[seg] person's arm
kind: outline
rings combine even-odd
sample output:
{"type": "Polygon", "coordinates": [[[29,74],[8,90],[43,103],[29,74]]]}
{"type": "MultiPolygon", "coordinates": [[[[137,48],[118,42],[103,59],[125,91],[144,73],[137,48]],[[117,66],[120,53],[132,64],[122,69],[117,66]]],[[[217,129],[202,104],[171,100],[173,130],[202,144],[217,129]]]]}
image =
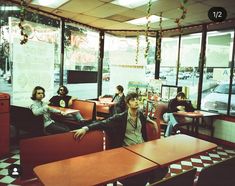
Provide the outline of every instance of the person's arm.
{"type": "Polygon", "coordinates": [[[188,112],[194,112],[195,110],[195,109],[192,104],[191,101],[185,101],[185,110],[188,112]]]}
{"type": "Polygon", "coordinates": [[[179,111],[178,110],[175,99],[173,99],[169,101],[168,108],[168,112],[171,113],[179,111]]]}
{"type": "Polygon", "coordinates": [[[71,107],[73,103],[73,100],[79,99],[76,97],[72,97],[71,95],[71,99],[70,97],[68,104],[68,107],[71,107]]]}
{"type": "Polygon", "coordinates": [[[48,111],[48,105],[39,105],[34,103],[34,104],[31,105],[30,108],[31,109],[33,114],[36,116],[42,115],[48,111]]]}
{"type": "Polygon", "coordinates": [[[68,114],[64,112],[57,109],[51,108],[53,107],[48,107],[48,111],[52,113],[55,113],[63,115],[67,115],[68,114]]]}
{"type": "Polygon", "coordinates": [[[79,139],[77,138],[81,139],[86,133],[87,132],[93,130],[105,130],[114,126],[114,125],[120,123],[118,122],[114,122],[119,119],[121,115],[119,114],[113,116],[109,118],[108,118],[105,120],[99,121],[83,127],[80,129],[74,130],[70,132],[75,132],[74,137],[74,139],[79,139]]]}
{"type": "Polygon", "coordinates": [[[155,133],[157,134],[159,130],[157,123],[153,120],[148,117],[147,116],[147,120],[151,125],[154,129],[155,133]]]}

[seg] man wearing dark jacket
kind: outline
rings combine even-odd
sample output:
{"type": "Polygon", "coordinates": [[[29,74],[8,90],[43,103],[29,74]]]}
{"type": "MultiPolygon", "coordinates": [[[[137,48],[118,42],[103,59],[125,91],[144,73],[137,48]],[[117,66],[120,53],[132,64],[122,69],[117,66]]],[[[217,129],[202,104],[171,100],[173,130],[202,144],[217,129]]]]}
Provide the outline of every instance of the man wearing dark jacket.
{"type": "MultiPolygon", "coordinates": [[[[87,131],[96,130],[103,130],[107,131],[110,135],[113,148],[117,147],[126,146],[143,143],[147,140],[146,125],[146,120],[151,122],[156,131],[159,130],[155,122],[146,117],[138,110],[139,104],[138,95],[135,93],[129,93],[126,97],[126,101],[128,108],[128,110],[122,113],[113,116],[105,120],[94,123],[82,128],[83,129],[76,130],[74,135],[75,139],[83,137],[87,131]]],[[[124,179],[119,181],[125,185],[130,186],[144,186],[148,182],[153,183],[163,178],[167,172],[168,168],[158,168],[158,169],[139,175],[124,179]]]]}
{"type": "Polygon", "coordinates": [[[185,94],[183,92],[179,92],[176,96],[176,97],[170,100],[168,106],[168,111],[163,116],[164,121],[167,122],[168,122],[167,128],[165,133],[165,137],[169,136],[171,135],[173,131],[175,126],[180,122],[180,118],[178,118],[172,113],[176,112],[181,111],[191,112],[195,110],[192,105],[186,98],[185,94]]]}

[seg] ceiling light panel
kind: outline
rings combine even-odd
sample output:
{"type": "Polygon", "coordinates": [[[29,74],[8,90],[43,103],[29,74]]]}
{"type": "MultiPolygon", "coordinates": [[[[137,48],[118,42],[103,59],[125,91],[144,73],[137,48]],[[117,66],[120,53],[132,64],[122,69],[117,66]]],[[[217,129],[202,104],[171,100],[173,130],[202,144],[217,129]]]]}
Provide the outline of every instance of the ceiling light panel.
{"type": "Polygon", "coordinates": [[[69,1],[70,0],[34,0],[30,3],[32,4],[42,6],[53,8],[57,8],[69,1]]]}

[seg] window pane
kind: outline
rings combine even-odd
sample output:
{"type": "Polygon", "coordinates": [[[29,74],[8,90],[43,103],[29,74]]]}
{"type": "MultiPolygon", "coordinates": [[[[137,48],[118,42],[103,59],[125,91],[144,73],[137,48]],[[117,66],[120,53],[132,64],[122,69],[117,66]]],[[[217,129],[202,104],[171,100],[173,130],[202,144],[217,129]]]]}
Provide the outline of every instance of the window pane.
{"type": "Polygon", "coordinates": [[[176,77],[177,63],[178,45],[178,37],[173,37],[175,38],[162,38],[161,51],[161,56],[160,71],[160,75],[159,75],[161,79],[165,80],[165,82],[163,83],[170,85],[176,85],[176,77]]]}
{"type": "Polygon", "coordinates": [[[128,92],[128,85],[129,81],[134,81],[147,82],[151,79],[154,79],[155,67],[155,38],[149,37],[150,45],[147,59],[144,56],[146,45],[145,36],[139,36],[138,43],[139,43],[138,52],[137,51],[137,38],[135,37],[130,38],[113,36],[106,34],[105,39],[103,69],[103,78],[102,76],[103,81],[102,94],[111,95],[115,93],[115,87],[120,84],[124,87],[124,92],[128,92]]]}
{"type": "MultiPolygon", "coordinates": [[[[22,38],[18,24],[19,24],[19,19],[14,17],[9,17],[8,21],[8,25],[4,26],[5,28],[3,32],[1,32],[1,37],[7,36],[3,42],[8,45],[8,54],[3,57],[2,71],[3,81],[1,86],[5,87],[0,90],[11,94],[11,104],[26,107],[30,105],[32,100],[30,98],[32,94],[32,91],[35,86],[41,86],[45,88],[46,92],[46,96],[45,100],[48,100],[54,93],[54,73],[59,65],[58,44],[60,43],[59,26],[59,21],[44,16],[36,15],[41,19],[37,23],[25,20],[23,25],[26,32],[28,36],[28,40],[25,44],[21,44],[20,42],[22,38]]],[[[26,13],[32,16],[30,12],[26,13]]]]}
{"type": "Polygon", "coordinates": [[[78,99],[84,99],[97,98],[97,81],[98,61],[99,39],[99,33],[82,27],[78,25],[66,23],[65,28],[65,44],[64,67],[64,83],[68,87],[70,95],[78,97],[78,99]]]}
{"type": "MultiPolygon", "coordinates": [[[[203,82],[203,88],[201,106],[202,109],[216,111],[222,114],[227,114],[228,106],[228,98],[229,94],[228,93],[230,74],[230,66],[232,53],[233,43],[233,31],[218,31],[214,32],[208,32],[207,36],[206,57],[206,64],[204,69],[203,82]]],[[[232,103],[233,102],[233,96],[232,98],[232,103]]]]}
{"type": "Polygon", "coordinates": [[[197,34],[192,34],[185,36],[184,35],[181,39],[180,62],[178,78],[178,85],[181,86],[185,87],[185,91],[186,95],[192,102],[195,108],[198,106],[196,104],[197,102],[199,73],[198,72],[199,60],[201,41],[201,33],[197,34]]]}

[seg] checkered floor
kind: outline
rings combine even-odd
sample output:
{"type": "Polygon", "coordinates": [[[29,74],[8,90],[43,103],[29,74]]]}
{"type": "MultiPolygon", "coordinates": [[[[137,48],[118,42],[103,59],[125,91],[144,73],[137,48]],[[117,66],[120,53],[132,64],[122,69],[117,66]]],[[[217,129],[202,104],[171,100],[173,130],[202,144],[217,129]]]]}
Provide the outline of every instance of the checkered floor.
{"type": "MultiPolygon", "coordinates": [[[[170,165],[169,171],[166,177],[169,177],[184,171],[193,168],[191,167],[196,167],[197,169],[197,176],[203,167],[204,167],[233,156],[235,156],[235,149],[230,149],[223,147],[219,146],[218,148],[212,151],[204,153],[205,154],[198,155],[188,159],[186,159],[175,164],[170,165]]],[[[15,186],[22,185],[19,179],[15,179],[9,176],[8,175],[8,169],[11,164],[16,164],[20,165],[19,154],[19,150],[15,149],[16,150],[12,150],[9,157],[0,160],[0,186],[8,185],[15,186]]],[[[33,184],[36,185],[38,184],[33,184]]]]}

